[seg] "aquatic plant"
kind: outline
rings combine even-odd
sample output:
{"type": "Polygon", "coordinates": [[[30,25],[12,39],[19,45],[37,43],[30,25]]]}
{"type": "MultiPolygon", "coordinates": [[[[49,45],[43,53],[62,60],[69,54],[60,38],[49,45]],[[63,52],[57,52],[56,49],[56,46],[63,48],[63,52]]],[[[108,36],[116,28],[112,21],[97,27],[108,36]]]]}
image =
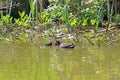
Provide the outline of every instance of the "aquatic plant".
{"type": "Polygon", "coordinates": [[[18,12],[20,16],[20,18],[16,19],[15,18],[15,23],[19,26],[25,26],[23,27],[28,28],[29,23],[31,22],[31,18],[26,14],[25,15],[25,11],[21,12],[18,12]]]}
{"type": "Polygon", "coordinates": [[[113,21],[118,24],[119,24],[120,20],[120,15],[118,14],[113,16],[113,21]]]}
{"type": "Polygon", "coordinates": [[[34,18],[35,14],[35,4],[34,0],[29,0],[30,10],[30,15],[32,15],[32,26],[34,29],[34,22],[35,16],[34,18]]]}

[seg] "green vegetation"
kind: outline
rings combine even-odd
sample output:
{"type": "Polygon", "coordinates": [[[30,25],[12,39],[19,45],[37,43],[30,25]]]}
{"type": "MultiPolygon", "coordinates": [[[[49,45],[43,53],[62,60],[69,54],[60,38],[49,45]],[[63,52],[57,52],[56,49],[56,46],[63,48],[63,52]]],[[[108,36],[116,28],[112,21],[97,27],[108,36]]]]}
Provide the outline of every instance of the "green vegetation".
{"type": "MultiPolygon", "coordinates": [[[[116,25],[119,26],[119,21],[120,21],[119,17],[119,13],[117,11],[117,7],[119,7],[114,5],[118,2],[115,0],[116,1],[107,0],[109,1],[101,0],[84,0],[86,1],[78,0],[59,0],[53,1],[55,0],[49,0],[50,4],[47,9],[43,9],[41,6],[45,4],[40,3],[40,1],[37,2],[33,0],[31,0],[28,2],[30,6],[30,14],[25,14],[29,12],[24,11],[26,10],[25,9],[18,11],[19,17],[20,18],[15,18],[15,16],[10,16],[10,14],[5,15],[1,14],[0,25],[0,39],[5,42],[15,42],[19,43],[24,42],[33,42],[33,43],[37,41],[39,42],[40,38],[47,39],[48,38],[54,39],[62,37],[62,39],[66,39],[67,38],[71,40],[74,41],[81,41],[81,39],[86,40],[91,43],[96,43],[97,40],[97,42],[104,41],[107,39],[106,36],[111,40],[113,36],[110,36],[114,34],[115,33],[111,33],[111,35],[109,36],[108,35],[111,31],[112,30],[117,28],[116,25]],[[104,18],[106,15],[107,19],[105,21],[104,18]],[[103,37],[101,37],[97,36],[99,35],[103,37]],[[71,38],[71,36],[73,36],[72,39],[71,38]],[[105,5],[108,4],[110,5],[105,5]],[[40,11],[39,9],[40,6],[40,11]],[[90,35],[92,34],[93,36],[90,35]],[[94,36],[94,41],[93,39],[94,36]]],[[[115,37],[115,41],[119,40],[119,32],[118,30],[115,34],[116,38],[115,37]]],[[[18,2],[17,0],[13,0],[13,2],[18,2]]],[[[2,2],[1,0],[1,4],[3,4],[2,2]]],[[[7,0],[5,1],[8,2],[7,0]]]]}
{"type": "Polygon", "coordinates": [[[120,42],[120,8],[119,3],[120,5],[120,0],[48,0],[0,0],[0,79],[3,80],[119,80],[120,78],[120,58],[119,54],[120,48],[119,50],[120,42]],[[69,42],[75,44],[76,47],[73,49],[61,49],[61,45],[59,46],[54,46],[55,42],[54,43],[55,39],[59,39],[61,42],[65,43],[69,42]],[[49,40],[51,46],[44,46],[49,40]]]}

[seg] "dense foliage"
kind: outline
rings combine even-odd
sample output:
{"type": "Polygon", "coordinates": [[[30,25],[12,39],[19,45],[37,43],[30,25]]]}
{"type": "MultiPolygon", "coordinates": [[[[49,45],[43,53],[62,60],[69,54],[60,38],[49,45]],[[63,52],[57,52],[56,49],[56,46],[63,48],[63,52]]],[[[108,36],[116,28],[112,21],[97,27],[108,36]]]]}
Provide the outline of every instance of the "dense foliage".
{"type": "MultiPolygon", "coordinates": [[[[57,38],[60,37],[61,34],[65,36],[63,37],[68,37],[64,34],[69,34],[67,33],[74,35],[74,39],[78,41],[79,39],[77,38],[81,35],[81,31],[89,31],[90,33],[98,31],[99,27],[102,27],[105,19],[104,20],[105,15],[107,18],[105,24],[105,29],[108,30],[108,28],[114,25],[119,23],[120,20],[119,15],[120,14],[114,14],[113,16],[114,7],[113,9],[113,4],[110,4],[110,2],[111,0],[109,2],[104,0],[62,0],[49,0],[50,5],[46,8],[48,9],[43,9],[42,5],[45,5],[39,2],[41,1],[36,2],[33,0],[25,1],[23,0],[23,2],[18,0],[14,0],[13,3],[16,2],[21,3],[22,7],[21,6],[20,10],[16,11],[19,15],[19,17],[15,18],[15,16],[13,14],[12,16],[8,14],[9,15],[1,15],[0,24],[0,36],[1,40],[8,42],[16,42],[20,43],[21,41],[24,42],[35,42],[33,41],[37,39],[35,38],[44,37],[47,35],[47,37],[57,38]],[[26,2],[30,4],[29,5],[30,13],[28,9],[28,11],[26,11],[25,7],[22,6],[26,4],[26,2]],[[36,4],[40,4],[38,5],[36,7],[36,4]],[[109,3],[109,5],[105,6],[109,3]],[[37,9],[40,8],[40,10],[37,9]],[[112,23],[115,22],[114,24],[112,23]],[[102,25],[99,24],[101,23],[102,25]],[[107,10],[106,8],[107,6],[107,10]],[[36,35],[37,33],[37,37],[36,35]]],[[[91,37],[91,34],[85,33],[85,37],[88,41],[89,43],[89,36],[90,38],[94,36],[95,36],[93,33],[91,37]],[[86,36],[87,34],[87,38],[86,36]]],[[[96,38],[94,39],[98,41],[102,40],[101,41],[105,39],[105,36],[102,34],[103,35],[96,38]]]]}

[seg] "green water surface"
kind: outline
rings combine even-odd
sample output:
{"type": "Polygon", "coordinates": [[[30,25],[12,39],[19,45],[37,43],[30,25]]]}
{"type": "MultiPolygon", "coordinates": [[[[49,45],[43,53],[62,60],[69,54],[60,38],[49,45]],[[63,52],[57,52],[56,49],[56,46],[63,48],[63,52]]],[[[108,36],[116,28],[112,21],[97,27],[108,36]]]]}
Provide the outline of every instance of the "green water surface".
{"type": "Polygon", "coordinates": [[[37,46],[33,45],[24,44],[16,45],[12,44],[8,45],[2,44],[0,46],[0,80],[120,80],[120,50],[119,46],[110,45],[108,46],[104,45],[99,48],[100,47],[94,46],[83,46],[78,44],[74,49],[61,49],[58,47],[52,46],[54,47],[46,47],[42,45],[37,46]]]}

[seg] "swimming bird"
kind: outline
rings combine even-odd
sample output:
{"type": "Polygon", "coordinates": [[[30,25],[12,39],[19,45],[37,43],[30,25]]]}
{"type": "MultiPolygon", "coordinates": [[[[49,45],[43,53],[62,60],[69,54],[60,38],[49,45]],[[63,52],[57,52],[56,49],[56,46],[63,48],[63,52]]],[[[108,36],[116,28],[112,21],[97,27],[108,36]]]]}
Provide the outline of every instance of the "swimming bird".
{"type": "Polygon", "coordinates": [[[53,41],[46,43],[45,46],[56,46],[57,45],[56,41],[53,41]]]}
{"type": "Polygon", "coordinates": [[[44,45],[46,46],[52,46],[53,44],[53,42],[49,42],[44,45]]]}
{"type": "Polygon", "coordinates": [[[55,45],[57,45],[61,48],[74,48],[76,46],[72,43],[61,43],[61,41],[60,40],[56,40],[55,45]]]}

